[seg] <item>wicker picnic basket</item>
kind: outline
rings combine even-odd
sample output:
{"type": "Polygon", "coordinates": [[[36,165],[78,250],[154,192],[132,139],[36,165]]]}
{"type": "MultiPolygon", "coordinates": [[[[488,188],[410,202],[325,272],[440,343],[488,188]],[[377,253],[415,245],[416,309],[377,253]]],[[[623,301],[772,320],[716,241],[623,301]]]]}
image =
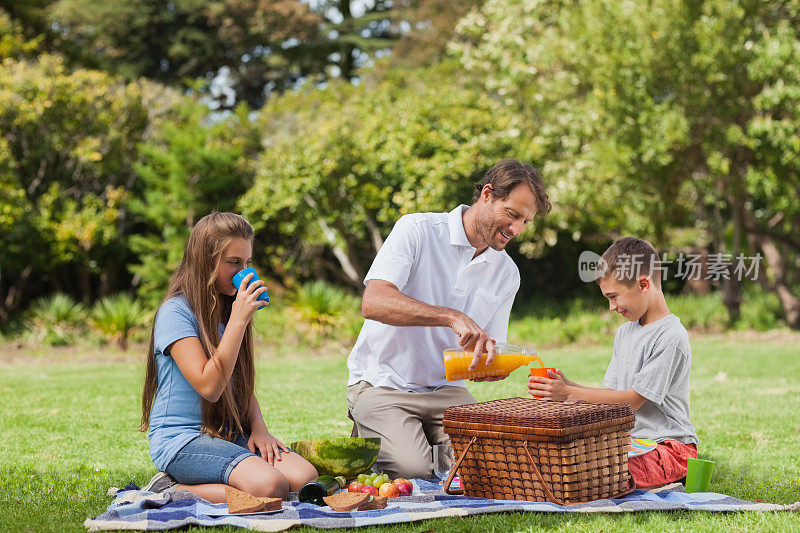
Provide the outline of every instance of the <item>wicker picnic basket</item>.
{"type": "Polygon", "coordinates": [[[546,501],[562,504],[578,503],[629,494],[635,486],[628,472],[627,455],[630,445],[630,432],[634,424],[634,414],[629,405],[583,403],[567,404],[530,398],[511,398],[480,403],[454,406],[445,410],[443,422],[444,430],[449,436],[457,459],[445,484],[447,493],[498,499],[546,501]],[[460,474],[461,490],[449,489],[456,472],[460,474]]]}

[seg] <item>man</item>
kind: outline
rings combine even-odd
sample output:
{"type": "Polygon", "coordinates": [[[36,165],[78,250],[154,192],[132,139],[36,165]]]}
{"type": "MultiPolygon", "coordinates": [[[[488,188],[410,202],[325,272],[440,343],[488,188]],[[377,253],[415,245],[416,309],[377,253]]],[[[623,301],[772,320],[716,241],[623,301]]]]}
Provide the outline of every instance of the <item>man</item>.
{"type": "Polygon", "coordinates": [[[376,468],[393,476],[426,477],[432,472],[431,445],[449,441],[441,426],[445,407],[476,402],[462,382],[449,382],[445,379],[443,349],[459,345],[476,353],[469,370],[476,368],[481,353],[488,352],[487,365],[495,358],[494,341],[506,341],[510,311],[520,282],[519,270],[504,250],[507,243],[522,232],[526,224],[537,214],[544,215],[550,210],[550,203],[540,175],[534,168],[512,159],[505,159],[497,163],[476,186],[472,206],[461,205],[449,213],[418,213],[401,217],[377,255],[365,279],[362,313],[366,320],[348,360],[349,375],[347,401],[359,435],[363,437],[382,437],[376,468]]]}

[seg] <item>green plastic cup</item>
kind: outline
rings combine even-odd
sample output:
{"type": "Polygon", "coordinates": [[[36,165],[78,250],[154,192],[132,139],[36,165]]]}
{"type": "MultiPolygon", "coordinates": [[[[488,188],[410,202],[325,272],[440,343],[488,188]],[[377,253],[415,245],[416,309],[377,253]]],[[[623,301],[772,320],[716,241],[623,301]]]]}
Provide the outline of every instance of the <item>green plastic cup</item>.
{"type": "Polygon", "coordinates": [[[711,478],[715,462],[702,459],[689,458],[686,479],[686,487],[685,491],[688,493],[701,492],[708,492],[711,478]]]}

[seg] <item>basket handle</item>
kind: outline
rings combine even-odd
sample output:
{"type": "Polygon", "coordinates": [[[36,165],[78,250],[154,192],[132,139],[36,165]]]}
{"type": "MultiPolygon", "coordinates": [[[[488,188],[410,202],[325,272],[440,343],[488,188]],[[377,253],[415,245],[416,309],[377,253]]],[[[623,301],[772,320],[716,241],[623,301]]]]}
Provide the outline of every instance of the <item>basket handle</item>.
{"type": "Polygon", "coordinates": [[[548,497],[550,502],[556,503],[560,505],[564,505],[563,501],[555,497],[549,488],[532,457],[528,449],[528,441],[525,441],[523,446],[535,474],[543,488],[547,497],[548,497]]]}
{"type": "Polygon", "coordinates": [[[468,451],[472,444],[476,441],[477,437],[472,437],[472,438],[456,462],[452,467],[447,479],[444,484],[444,490],[447,494],[452,495],[463,495],[463,487],[458,489],[450,489],[450,486],[460,466],[468,451]]]}

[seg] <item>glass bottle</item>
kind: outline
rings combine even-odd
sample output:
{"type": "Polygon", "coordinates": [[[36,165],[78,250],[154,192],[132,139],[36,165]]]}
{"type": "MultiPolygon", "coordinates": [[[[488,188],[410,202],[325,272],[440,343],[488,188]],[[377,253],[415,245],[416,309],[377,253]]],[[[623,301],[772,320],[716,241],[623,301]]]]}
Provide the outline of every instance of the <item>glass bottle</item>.
{"type": "Polygon", "coordinates": [[[321,506],[327,505],[323,502],[323,497],[330,496],[347,485],[346,479],[341,476],[336,476],[324,475],[319,477],[315,480],[307,483],[301,487],[298,497],[300,502],[311,503],[321,506]]]}

